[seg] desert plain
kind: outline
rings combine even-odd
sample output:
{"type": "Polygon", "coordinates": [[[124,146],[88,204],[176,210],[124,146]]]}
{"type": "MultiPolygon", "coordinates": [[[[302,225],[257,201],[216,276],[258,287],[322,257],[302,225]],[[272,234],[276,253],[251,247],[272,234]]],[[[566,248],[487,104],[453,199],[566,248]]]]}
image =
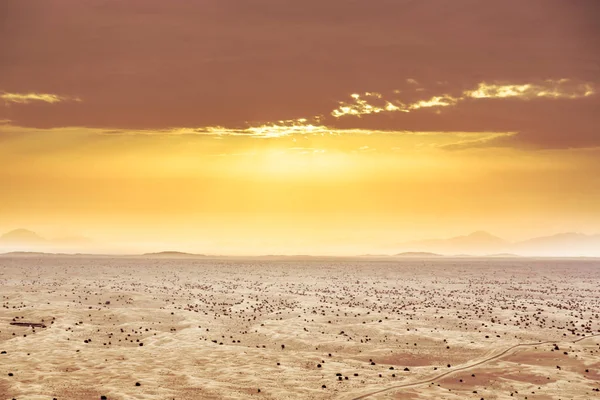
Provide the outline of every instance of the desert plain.
{"type": "Polygon", "coordinates": [[[162,399],[475,399],[581,400],[600,399],[600,259],[477,258],[279,258],[141,257],[0,255],[0,399],[162,399]]]}

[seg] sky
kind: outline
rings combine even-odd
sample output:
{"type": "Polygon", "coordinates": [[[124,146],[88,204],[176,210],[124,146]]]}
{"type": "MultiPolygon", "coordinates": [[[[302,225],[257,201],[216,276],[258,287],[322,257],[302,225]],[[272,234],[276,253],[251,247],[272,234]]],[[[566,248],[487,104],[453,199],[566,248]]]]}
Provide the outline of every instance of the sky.
{"type": "Polygon", "coordinates": [[[404,241],[458,235],[482,229],[511,240],[561,232],[600,233],[600,29],[594,16],[600,15],[600,3],[594,0],[368,0],[198,0],[3,0],[0,11],[0,232],[25,227],[48,237],[84,236],[91,239],[97,251],[148,251],[173,250],[229,254],[351,254],[382,251],[404,241]]]}

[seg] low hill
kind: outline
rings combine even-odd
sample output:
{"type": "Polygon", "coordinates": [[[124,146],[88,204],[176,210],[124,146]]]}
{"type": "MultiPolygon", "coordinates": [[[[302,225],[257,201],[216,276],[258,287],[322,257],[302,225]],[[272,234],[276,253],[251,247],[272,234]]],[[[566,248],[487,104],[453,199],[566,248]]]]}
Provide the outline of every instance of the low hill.
{"type": "Polygon", "coordinates": [[[195,254],[183,252],[175,251],[162,251],[164,252],[146,253],[141,256],[148,257],[155,257],[176,258],[180,258],[201,257],[205,257],[205,255],[203,254],[195,254]]]}
{"type": "Polygon", "coordinates": [[[442,255],[437,253],[427,252],[402,252],[404,253],[399,253],[394,256],[398,257],[442,257],[442,255]]]}

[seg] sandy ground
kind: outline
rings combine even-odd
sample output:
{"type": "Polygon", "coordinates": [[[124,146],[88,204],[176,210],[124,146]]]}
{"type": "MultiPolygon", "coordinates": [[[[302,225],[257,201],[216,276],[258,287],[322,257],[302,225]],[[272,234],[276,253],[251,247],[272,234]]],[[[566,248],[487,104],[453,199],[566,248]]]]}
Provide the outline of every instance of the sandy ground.
{"type": "Polygon", "coordinates": [[[0,399],[172,399],[352,399],[372,393],[371,399],[600,399],[600,335],[600,297],[600,260],[464,259],[340,260],[322,259],[302,260],[180,259],[84,257],[3,257],[0,261],[0,399]],[[45,327],[14,326],[14,322],[44,323],[45,327]]]}

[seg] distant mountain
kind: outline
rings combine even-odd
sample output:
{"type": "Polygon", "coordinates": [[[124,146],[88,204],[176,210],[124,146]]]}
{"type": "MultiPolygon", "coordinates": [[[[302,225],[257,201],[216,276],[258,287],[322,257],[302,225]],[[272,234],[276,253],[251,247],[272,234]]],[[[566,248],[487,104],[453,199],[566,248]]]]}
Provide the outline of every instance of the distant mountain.
{"type": "Polygon", "coordinates": [[[434,253],[446,255],[467,254],[474,256],[503,257],[534,256],[549,256],[578,257],[583,256],[600,257],[600,235],[588,235],[570,232],[547,236],[534,238],[519,242],[512,243],[483,231],[479,231],[463,236],[459,236],[447,239],[435,239],[409,242],[401,244],[397,247],[406,253],[434,253]]]}
{"type": "Polygon", "coordinates": [[[509,243],[502,239],[484,231],[477,231],[467,235],[454,237],[447,239],[434,239],[408,242],[400,245],[401,249],[407,252],[426,252],[448,254],[453,254],[466,253],[476,255],[483,255],[491,253],[498,253],[506,251],[509,243]]]}
{"type": "Polygon", "coordinates": [[[440,257],[443,255],[439,254],[430,252],[402,252],[404,253],[399,253],[394,256],[401,257],[440,257]]]}
{"type": "Polygon", "coordinates": [[[0,236],[0,241],[7,243],[12,243],[27,244],[25,243],[40,244],[46,242],[46,240],[34,232],[26,229],[15,229],[0,236]]]}
{"type": "Polygon", "coordinates": [[[14,251],[10,252],[0,253],[0,257],[17,258],[66,258],[89,257],[99,258],[122,257],[130,257],[125,255],[96,254],[90,253],[63,253],[55,252],[57,253],[45,252],[21,251],[14,251]]]}
{"type": "Polygon", "coordinates": [[[586,242],[596,240],[600,238],[600,235],[587,235],[579,233],[571,232],[567,232],[548,236],[538,237],[519,242],[519,244],[524,245],[549,245],[569,243],[574,244],[582,242],[586,242]]]}
{"type": "Polygon", "coordinates": [[[26,257],[38,256],[41,257],[49,256],[53,256],[55,254],[40,252],[31,252],[19,251],[15,251],[13,252],[1,253],[0,256],[19,257],[21,256],[26,257]]]}
{"type": "Polygon", "coordinates": [[[100,255],[87,254],[75,253],[55,253],[41,252],[19,251],[0,253],[0,256],[9,257],[45,257],[43,258],[52,257],[71,257],[92,256],[102,256],[100,255]]]}
{"type": "Polygon", "coordinates": [[[534,238],[513,244],[514,252],[526,255],[549,256],[600,256],[600,235],[589,235],[571,232],[567,232],[548,236],[534,238]]]}
{"type": "Polygon", "coordinates": [[[74,236],[56,239],[49,239],[45,238],[33,231],[26,229],[15,229],[0,236],[0,252],[45,252],[54,253],[59,252],[72,253],[81,251],[83,247],[88,249],[92,241],[87,238],[74,236]]]}
{"type": "MultiPolygon", "coordinates": [[[[533,238],[518,242],[510,242],[484,231],[477,231],[470,234],[443,239],[434,239],[406,242],[395,246],[395,257],[432,257],[464,255],[466,257],[517,257],[521,256],[546,257],[600,257],[600,234],[593,235],[571,232],[561,233],[553,235],[533,238]]],[[[83,237],[72,237],[57,239],[46,239],[33,231],[25,229],[15,229],[0,236],[0,253],[21,252],[29,253],[42,252],[52,254],[69,254],[96,253],[100,248],[100,253],[106,253],[106,249],[102,249],[90,240],[83,237]]],[[[215,257],[202,254],[195,254],[177,251],[161,251],[163,252],[148,253],[141,255],[147,257],[172,258],[215,257]]],[[[316,257],[308,255],[265,255],[253,257],[261,259],[286,259],[291,260],[312,259],[316,257]]],[[[361,257],[379,257],[383,255],[365,255],[361,257]]],[[[328,258],[326,255],[318,258],[328,258]]]]}

